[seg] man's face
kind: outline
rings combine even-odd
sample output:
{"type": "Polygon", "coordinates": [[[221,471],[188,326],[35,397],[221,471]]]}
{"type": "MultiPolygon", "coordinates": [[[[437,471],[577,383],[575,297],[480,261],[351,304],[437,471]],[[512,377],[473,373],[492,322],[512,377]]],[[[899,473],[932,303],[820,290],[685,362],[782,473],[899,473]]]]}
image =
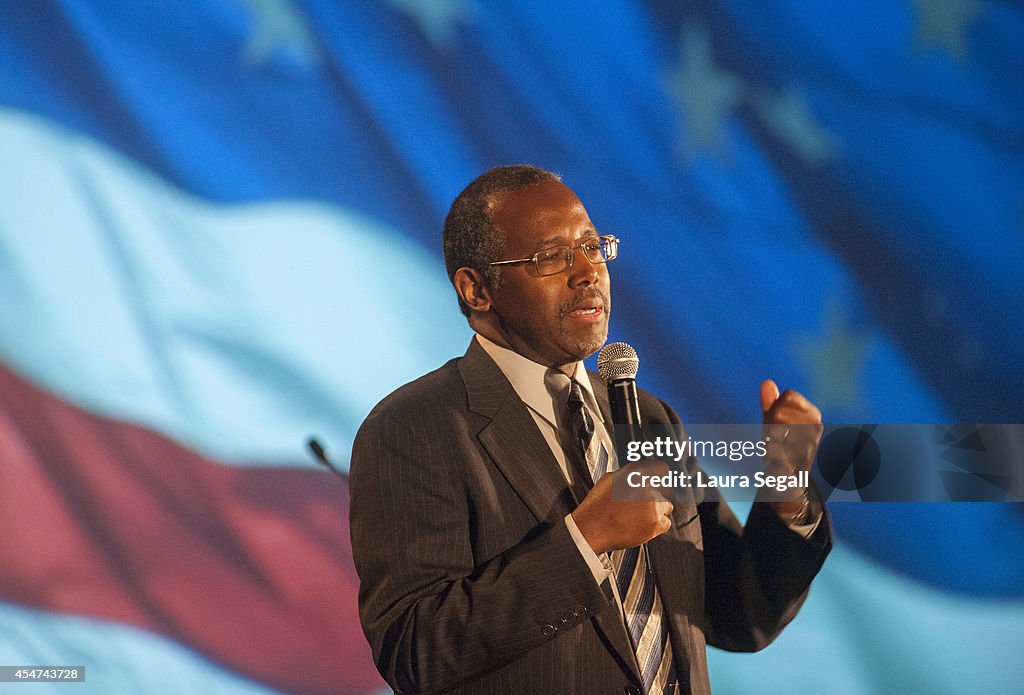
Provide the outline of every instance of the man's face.
{"type": "MultiPolygon", "coordinates": [[[[606,264],[592,264],[580,250],[576,248],[572,265],[560,274],[539,277],[533,264],[499,266],[502,279],[500,287],[492,291],[492,308],[499,321],[503,336],[513,350],[537,363],[555,367],[578,361],[596,352],[606,342],[610,307],[610,283],[606,264]]],[[[582,203],[568,187],[556,181],[546,181],[514,191],[499,194],[490,218],[507,235],[503,259],[526,258],[551,246],[576,244],[597,234],[582,203]]]]}

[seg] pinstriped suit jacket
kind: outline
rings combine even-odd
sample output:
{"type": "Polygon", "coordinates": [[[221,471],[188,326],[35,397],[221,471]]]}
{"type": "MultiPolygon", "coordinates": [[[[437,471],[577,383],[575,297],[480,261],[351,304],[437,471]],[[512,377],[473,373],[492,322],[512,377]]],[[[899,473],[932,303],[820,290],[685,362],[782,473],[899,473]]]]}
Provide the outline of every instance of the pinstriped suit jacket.
{"type": "MultiPolygon", "coordinates": [[[[567,482],[529,412],[497,366],[474,339],[466,355],[395,391],[374,408],[356,435],[350,469],[352,547],[360,580],[360,618],[379,670],[397,693],[591,695],[639,692],[640,681],[630,644],[607,583],[598,586],[562,520],[576,506],[567,482]]],[[[755,504],[745,530],[712,488],[675,504],[673,528],[647,545],[663,604],[670,617],[670,636],[684,692],[709,693],[705,643],[736,651],[754,651],[768,644],[794,616],[831,546],[827,516],[808,540],[789,530],[767,505],[755,504]]],[[[679,423],[674,410],[644,391],[639,392],[644,423],[679,423]]],[[[611,419],[605,394],[595,391],[607,422],[611,419]]]]}

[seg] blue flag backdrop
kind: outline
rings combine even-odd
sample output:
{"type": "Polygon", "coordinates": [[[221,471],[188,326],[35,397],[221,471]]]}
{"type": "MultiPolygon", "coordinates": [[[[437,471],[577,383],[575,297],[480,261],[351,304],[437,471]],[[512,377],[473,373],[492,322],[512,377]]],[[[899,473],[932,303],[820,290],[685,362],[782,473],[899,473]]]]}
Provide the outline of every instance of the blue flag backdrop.
{"type": "MultiPolygon", "coordinates": [[[[355,429],[379,397],[463,351],[470,335],[446,280],[439,233],[451,199],[476,175],[497,164],[528,162],[560,172],[601,229],[623,239],[613,276],[612,338],[636,345],[642,360],[640,378],[694,422],[757,422],[759,380],[770,377],[811,397],[830,422],[1021,423],[1024,415],[1024,6],[1000,0],[870,0],[861,3],[633,2],[526,3],[473,0],[232,0],[156,3],[0,2],[0,519],[7,545],[0,553],[0,663],[83,663],[94,691],[376,692],[382,689],[354,617],[355,583],[348,547],[344,483],[313,469],[301,446],[312,431],[331,444],[343,468],[355,429]]],[[[798,620],[759,656],[712,655],[716,693],[804,687],[826,692],[1010,692],[1020,683],[1019,634],[1024,625],[1024,511],[1019,504],[837,505],[833,508],[838,543],[798,620]]]]}

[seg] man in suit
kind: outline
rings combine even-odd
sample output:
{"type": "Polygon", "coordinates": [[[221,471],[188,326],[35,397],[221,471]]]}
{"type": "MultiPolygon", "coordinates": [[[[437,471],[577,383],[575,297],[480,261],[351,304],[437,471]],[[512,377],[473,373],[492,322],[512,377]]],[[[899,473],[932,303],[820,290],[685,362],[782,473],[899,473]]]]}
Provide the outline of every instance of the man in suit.
{"type": "MultiPolygon", "coordinates": [[[[445,223],[445,261],[461,307],[476,335],[465,355],[395,391],[374,408],[356,436],[350,470],[352,546],[360,580],[360,617],[380,672],[398,693],[535,694],[710,693],[704,644],[751,652],[767,645],[794,616],[830,547],[829,521],[812,490],[802,499],[756,503],[744,529],[714,489],[686,489],[671,498],[625,500],[611,492],[627,470],[614,468],[607,394],[593,385],[581,362],[606,342],[611,298],[607,262],[615,257],[618,241],[598,234],[578,198],[555,174],[526,165],[493,169],[472,182],[454,202],[445,223]]],[[[776,432],[801,432],[772,458],[776,467],[808,469],[820,435],[820,412],[801,395],[765,381],[760,391],[765,423],[776,432]]],[[[680,424],[671,407],[641,389],[639,399],[643,423],[680,424]]],[[[694,475],[698,463],[690,456],[683,468],[694,475]]]]}

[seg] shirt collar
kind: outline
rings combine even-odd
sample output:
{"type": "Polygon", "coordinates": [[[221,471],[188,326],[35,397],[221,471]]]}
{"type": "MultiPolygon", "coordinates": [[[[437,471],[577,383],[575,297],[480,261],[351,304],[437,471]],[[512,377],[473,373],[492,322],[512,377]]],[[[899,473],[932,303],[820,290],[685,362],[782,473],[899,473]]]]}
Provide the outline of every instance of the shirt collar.
{"type": "MultiPolygon", "coordinates": [[[[558,418],[555,413],[555,400],[557,396],[549,391],[545,378],[551,369],[497,344],[478,333],[475,337],[479,344],[493,360],[509,381],[516,392],[526,405],[557,429],[558,418]]],[[[603,422],[603,417],[597,403],[587,371],[580,360],[573,365],[573,377],[581,386],[585,401],[593,414],[603,422]]],[[[564,407],[564,395],[560,402],[560,407],[564,407]]]]}

